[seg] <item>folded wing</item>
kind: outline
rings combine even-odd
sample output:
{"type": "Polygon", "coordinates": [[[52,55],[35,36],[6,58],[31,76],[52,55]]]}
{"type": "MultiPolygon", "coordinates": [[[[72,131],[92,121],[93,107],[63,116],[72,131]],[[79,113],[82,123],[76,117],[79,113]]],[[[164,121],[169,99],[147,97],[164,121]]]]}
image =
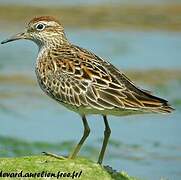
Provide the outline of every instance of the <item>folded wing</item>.
{"type": "Polygon", "coordinates": [[[173,109],[168,105],[166,100],[157,97],[152,95],[146,91],[142,90],[135,86],[133,82],[128,79],[123,73],[112,65],[98,57],[94,54],[84,49],[80,48],[74,45],[69,52],[69,48],[61,49],[59,54],[54,54],[53,60],[56,71],[54,78],[59,85],[57,91],[52,92],[56,95],[57,99],[58,100],[78,107],[82,106],[89,107],[100,110],[117,108],[121,109],[144,110],[142,111],[160,112],[164,113],[167,112],[171,112],[173,109]]]}

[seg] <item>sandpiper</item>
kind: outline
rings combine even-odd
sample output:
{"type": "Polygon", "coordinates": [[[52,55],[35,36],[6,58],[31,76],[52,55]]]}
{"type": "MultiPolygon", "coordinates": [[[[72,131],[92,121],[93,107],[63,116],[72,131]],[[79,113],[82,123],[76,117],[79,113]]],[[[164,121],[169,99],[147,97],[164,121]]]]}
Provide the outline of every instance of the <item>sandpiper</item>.
{"type": "MultiPolygon", "coordinates": [[[[49,16],[42,16],[31,19],[25,31],[14,36],[6,40],[1,42],[2,44],[21,39],[27,39],[33,41],[38,45],[39,49],[36,65],[36,73],[39,85],[46,94],[69,109],[78,113],[82,118],[84,129],[83,135],[79,142],[73,151],[68,157],[72,159],[75,158],[84,142],[90,133],[90,129],[85,115],[92,114],[102,114],[105,125],[104,138],[101,150],[99,155],[98,162],[100,164],[102,163],[106,148],[111,132],[107,119],[107,115],[125,116],[126,115],[148,113],[170,113],[173,109],[167,102],[167,101],[158,97],[154,96],[147,91],[139,88],[130,80],[117,68],[110,63],[91,52],[85,49],[72,44],[68,41],[64,32],[64,29],[60,22],[54,18],[49,16]]],[[[46,153],[48,155],[52,154],[46,153]]]]}

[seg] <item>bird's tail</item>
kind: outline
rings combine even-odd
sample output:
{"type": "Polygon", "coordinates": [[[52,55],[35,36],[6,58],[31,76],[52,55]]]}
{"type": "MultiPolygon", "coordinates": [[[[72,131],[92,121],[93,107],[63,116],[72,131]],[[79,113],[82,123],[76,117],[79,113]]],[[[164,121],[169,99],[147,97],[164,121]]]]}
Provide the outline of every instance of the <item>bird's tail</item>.
{"type": "Polygon", "coordinates": [[[145,99],[143,95],[143,98],[139,99],[144,105],[145,109],[146,109],[153,112],[162,113],[170,113],[174,110],[176,110],[170,106],[172,105],[169,105],[167,100],[154,96],[148,93],[144,92],[146,98],[145,99]]]}

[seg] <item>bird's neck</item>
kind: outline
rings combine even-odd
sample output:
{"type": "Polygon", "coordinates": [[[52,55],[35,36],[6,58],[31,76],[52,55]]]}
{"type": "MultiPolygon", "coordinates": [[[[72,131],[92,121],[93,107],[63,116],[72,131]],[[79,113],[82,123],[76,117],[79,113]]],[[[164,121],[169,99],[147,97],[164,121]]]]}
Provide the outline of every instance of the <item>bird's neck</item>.
{"type": "Polygon", "coordinates": [[[45,58],[43,58],[49,56],[49,53],[50,55],[52,51],[55,51],[55,49],[61,49],[65,46],[69,45],[71,44],[67,41],[65,42],[53,43],[45,44],[47,43],[43,44],[44,43],[38,44],[39,49],[38,54],[38,61],[43,59],[46,60],[50,60],[45,58]]]}
{"type": "Polygon", "coordinates": [[[71,44],[66,40],[58,40],[54,41],[47,42],[35,43],[37,44],[39,48],[39,52],[43,49],[48,49],[46,50],[51,49],[60,48],[66,45],[71,44]]]}

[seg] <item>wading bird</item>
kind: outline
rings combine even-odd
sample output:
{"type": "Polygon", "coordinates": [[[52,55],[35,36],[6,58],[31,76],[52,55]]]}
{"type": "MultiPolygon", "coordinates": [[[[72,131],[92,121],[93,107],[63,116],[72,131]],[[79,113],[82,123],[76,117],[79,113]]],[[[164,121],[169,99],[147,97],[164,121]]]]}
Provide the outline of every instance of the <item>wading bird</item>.
{"type": "MultiPolygon", "coordinates": [[[[168,101],[152,95],[147,91],[139,88],[130,80],[117,68],[110,63],[91,52],[85,49],[72,44],[67,40],[63,27],[59,21],[52,17],[46,16],[41,17],[36,17],[30,21],[25,31],[14,36],[0,43],[2,44],[21,39],[27,39],[36,43],[39,47],[39,51],[36,63],[36,73],[39,85],[46,94],[69,109],[79,114],[82,118],[84,128],[84,132],[82,137],[72,153],[68,157],[72,159],[75,158],[80,149],[90,132],[90,128],[86,119],[86,115],[91,114],[102,114],[105,125],[104,138],[101,151],[99,155],[98,162],[100,164],[102,163],[109,137],[111,133],[107,118],[107,115],[125,116],[126,115],[148,113],[169,113],[173,110],[167,102],[168,101]]],[[[48,155],[57,156],[52,154],[46,153],[48,155]]]]}

